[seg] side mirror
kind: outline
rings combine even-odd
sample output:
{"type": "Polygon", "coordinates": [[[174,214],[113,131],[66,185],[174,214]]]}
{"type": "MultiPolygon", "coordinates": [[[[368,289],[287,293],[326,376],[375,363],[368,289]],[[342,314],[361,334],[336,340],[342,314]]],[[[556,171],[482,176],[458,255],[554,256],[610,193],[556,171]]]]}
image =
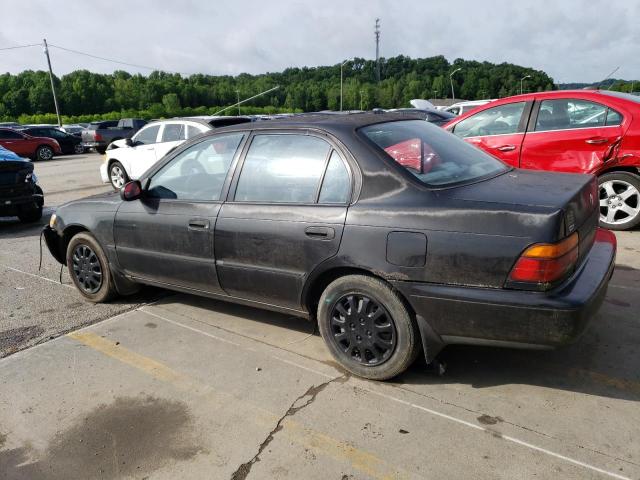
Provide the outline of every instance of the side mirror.
{"type": "Polygon", "coordinates": [[[130,147],[134,145],[134,144],[131,138],[126,138],[124,139],[125,145],[130,147]]]}
{"type": "Polygon", "coordinates": [[[123,201],[132,201],[137,199],[142,196],[142,187],[140,181],[134,180],[125,184],[120,190],[120,196],[123,201]]]}

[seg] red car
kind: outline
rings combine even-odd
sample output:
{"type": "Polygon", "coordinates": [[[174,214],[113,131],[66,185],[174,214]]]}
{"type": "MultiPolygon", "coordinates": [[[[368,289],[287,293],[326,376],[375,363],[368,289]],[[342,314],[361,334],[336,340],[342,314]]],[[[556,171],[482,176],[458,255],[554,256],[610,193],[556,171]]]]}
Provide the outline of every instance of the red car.
{"type": "Polygon", "coordinates": [[[599,181],[600,222],[606,228],[617,230],[630,229],[640,223],[640,97],[613,91],[589,90],[568,90],[527,94],[500,99],[470,111],[446,124],[444,128],[511,165],[518,168],[592,174],[597,176],[599,181]]]}
{"type": "Polygon", "coordinates": [[[54,156],[62,153],[61,147],[57,141],[51,138],[41,137],[35,137],[12,129],[0,128],[0,145],[22,157],[26,157],[35,160],[51,160],[54,156]]]}

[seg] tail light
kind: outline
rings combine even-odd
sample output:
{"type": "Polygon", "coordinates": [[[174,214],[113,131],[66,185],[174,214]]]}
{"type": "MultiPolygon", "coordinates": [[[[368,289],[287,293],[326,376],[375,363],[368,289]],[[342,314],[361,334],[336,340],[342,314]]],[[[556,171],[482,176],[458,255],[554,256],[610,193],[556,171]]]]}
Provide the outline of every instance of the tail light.
{"type": "Polygon", "coordinates": [[[535,284],[540,289],[546,289],[555,282],[564,278],[573,271],[579,256],[579,236],[577,232],[555,244],[535,244],[527,248],[520,256],[510,273],[509,280],[521,284],[535,284]]]}
{"type": "Polygon", "coordinates": [[[97,132],[94,135],[94,140],[97,141],[102,141],[103,139],[101,134],[97,132]]]}

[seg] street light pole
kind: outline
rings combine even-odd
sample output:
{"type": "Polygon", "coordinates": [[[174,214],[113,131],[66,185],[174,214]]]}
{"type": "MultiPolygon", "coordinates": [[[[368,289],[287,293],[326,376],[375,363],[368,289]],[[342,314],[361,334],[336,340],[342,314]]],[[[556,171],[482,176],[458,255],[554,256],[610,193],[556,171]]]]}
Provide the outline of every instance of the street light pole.
{"type": "Polygon", "coordinates": [[[526,75],[520,79],[520,93],[522,96],[523,92],[523,81],[528,78],[530,78],[530,75],[526,75]]]}
{"type": "Polygon", "coordinates": [[[452,100],[455,101],[455,95],[453,82],[452,78],[454,74],[463,69],[460,67],[450,73],[450,80],[452,96],[452,100]]]}
{"type": "Polygon", "coordinates": [[[239,117],[241,115],[240,104],[240,100],[239,89],[236,89],[237,95],[238,109],[238,113],[239,117]]]}
{"type": "Polygon", "coordinates": [[[60,128],[62,125],[61,118],[57,99],[54,82],[51,63],[49,55],[48,47],[46,39],[43,39],[44,48],[44,52],[47,59],[48,66],[51,85],[54,103],[57,117],[58,125],[60,128]]]}
{"type": "Polygon", "coordinates": [[[348,61],[349,60],[345,60],[340,66],[340,111],[344,110],[343,109],[343,67],[348,61]]]}

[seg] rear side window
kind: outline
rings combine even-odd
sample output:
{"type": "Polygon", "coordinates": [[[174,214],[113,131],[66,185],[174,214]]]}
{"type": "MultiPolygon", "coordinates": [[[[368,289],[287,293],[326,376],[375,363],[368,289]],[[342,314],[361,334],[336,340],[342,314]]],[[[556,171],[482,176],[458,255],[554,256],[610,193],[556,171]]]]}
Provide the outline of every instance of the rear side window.
{"type": "Polygon", "coordinates": [[[606,126],[613,126],[620,125],[622,122],[623,118],[621,114],[614,110],[610,108],[607,110],[606,126]]]}
{"type": "Polygon", "coordinates": [[[187,125],[187,138],[189,139],[198,135],[203,132],[196,127],[195,127],[191,125],[187,125]]]}
{"type": "Polygon", "coordinates": [[[185,124],[165,124],[162,135],[161,141],[163,142],[178,141],[186,139],[185,130],[185,124]]]}
{"type": "Polygon", "coordinates": [[[513,134],[518,132],[518,128],[525,106],[526,102],[518,102],[492,107],[479,112],[461,121],[455,125],[453,132],[456,136],[463,138],[493,135],[513,134]]]}
{"type": "Polygon", "coordinates": [[[147,128],[141,129],[135,137],[135,141],[140,144],[151,144],[156,143],[156,141],[160,127],[160,125],[154,125],[147,128]]]}
{"type": "Polygon", "coordinates": [[[319,198],[319,203],[338,203],[342,204],[347,202],[351,189],[350,177],[344,161],[336,151],[333,151],[330,158],[323,180],[319,198]]]}
{"type": "Polygon", "coordinates": [[[607,107],[597,103],[584,100],[572,99],[555,99],[541,101],[540,107],[535,126],[535,131],[547,131],[584,128],[593,128],[605,126],[607,119],[607,107]]]}
{"type": "Polygon", "coordinates": [[[370,125],[360,129],[359,132],[372,142],[394,161],[417,177],[420,181],[429,186],[446,186],[468,182],[497,175],[508,170],[507,166],[495,158],[459,139],[438,127],[420,120],[407,120],[370,125]]]}
{"type": "Polygon", "coordinates": [[[235,197],[235,201],[249,201],[275,203],[315,203],[320,182],[324,173],[330,148],[329,144],[323,140],[313,136],[290,134],[255,135],[247,154],[238,182],[235,197]]]}

